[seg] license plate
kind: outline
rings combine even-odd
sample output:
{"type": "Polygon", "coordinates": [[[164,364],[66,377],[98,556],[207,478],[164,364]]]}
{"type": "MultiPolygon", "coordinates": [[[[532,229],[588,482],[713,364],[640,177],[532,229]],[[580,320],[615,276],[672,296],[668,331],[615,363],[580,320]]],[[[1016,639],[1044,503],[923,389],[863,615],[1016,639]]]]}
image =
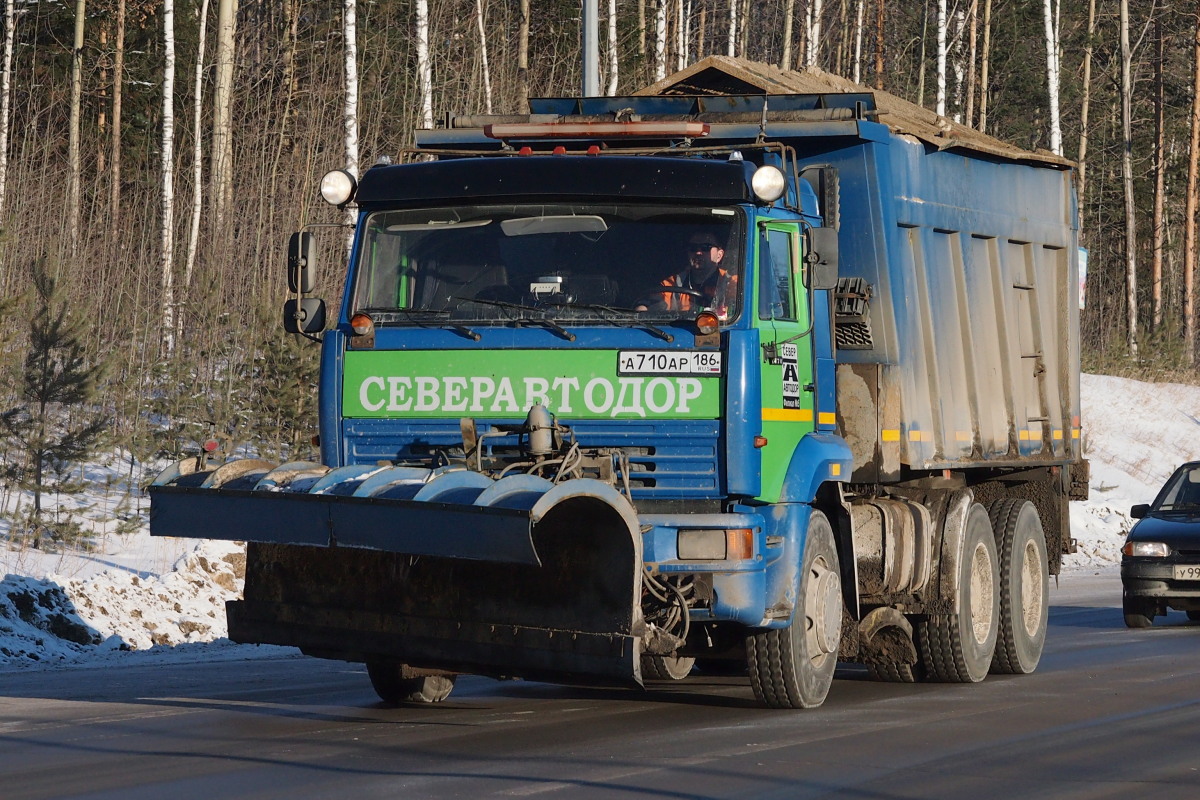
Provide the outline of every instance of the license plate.
{"type": "Polygon", "coordinates": [[[1200,565],[1173,565],[1174,580],[1200,580],[1200,565]]]}
{"type": "Polygon", "coordinates": [[[618,375],[720,375],[722,371],[722,354],[718,351],[619,351],[618,356],[618,375]]]}

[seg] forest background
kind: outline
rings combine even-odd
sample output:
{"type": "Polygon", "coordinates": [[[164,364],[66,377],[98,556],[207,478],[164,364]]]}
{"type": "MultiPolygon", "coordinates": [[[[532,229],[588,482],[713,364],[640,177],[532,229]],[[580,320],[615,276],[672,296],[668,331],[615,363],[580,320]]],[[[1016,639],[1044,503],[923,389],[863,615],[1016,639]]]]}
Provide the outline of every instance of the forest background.
{"type": "MultiPolygon", "coordinates": [[[[42,521],[42,497],[87,480],[79,463],[104,445],[136,465],[190,451],[214,436],[227,451],[252,441],[266,458],[312,458],[317,347],[281,332],[286,236],[306,224],[340,221],[315,191],[321,174],[333,168],[361,169],[412,144],[412,130],[450,113],[524,113],[527,97],[577,95],[581,84],[581,0],[5,0],[0,119],[0,507],[14,517],[10,535],[72,539],[71,520],[42,521]],[[34,500],[12,513],[8,493],[32,491],[34,500]]],[[[599,0],[600,92],[627,94],[710,54],[728,54],[794,69],[812,65],[890,92],[1022,147],[1053,150],[1079,162],[1082,244],[1089,250],[1086,307],[1082,315],[1085,370],[1195,382],[1195,276],[1200,4],[1088,0],[599,0]]],[[[340,292],[339,237],[328,236],[319,287],[328,300],[340,292]]]]}

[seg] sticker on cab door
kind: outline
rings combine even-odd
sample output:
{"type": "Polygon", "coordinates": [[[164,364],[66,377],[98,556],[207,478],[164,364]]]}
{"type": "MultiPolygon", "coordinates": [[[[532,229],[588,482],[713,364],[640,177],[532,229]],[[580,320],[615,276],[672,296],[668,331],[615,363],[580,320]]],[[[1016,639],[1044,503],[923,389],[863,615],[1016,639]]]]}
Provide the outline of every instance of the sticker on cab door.
{"type": "Polygon", "coordinates": [[[800,386],[798,370],[798,349],[795,343],[783,343],[780,348],[782,364],[782,400],[784,409],[800,409],[800,386]]]}

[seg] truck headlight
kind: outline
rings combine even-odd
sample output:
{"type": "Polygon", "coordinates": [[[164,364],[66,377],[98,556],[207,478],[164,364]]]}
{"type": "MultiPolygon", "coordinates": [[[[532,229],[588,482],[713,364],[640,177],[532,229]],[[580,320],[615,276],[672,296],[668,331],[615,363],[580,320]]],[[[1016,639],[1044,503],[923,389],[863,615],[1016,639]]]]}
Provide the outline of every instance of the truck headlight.
{"type": "Polygon", "coordinates": [[[1169,556],[1171,552],[1170,547],[1166,544],[1161,542],[1145,541],[1128,541],[1122,548],[1122,553],[1127,556],[1140,557],[1148,557],[1161,558],[1169,556]]]}
{"type": "Polygon", "coordinates": [[[756,198],[765,203],[772,203],[781,198],[785,193],[787,186],[786,178],[781,170],[774,166],[766,165],[757,169],[754,173],[751,180],[751,186],[756,198]]]}
{"type": "Polygon", "coordinates": [[[330,204],[336,206],[342,206],[349,202],[357,189],[357,181],[347,170],[337,169],[326,173],[321,180],[320,191],[323,199],[330,204]]]}

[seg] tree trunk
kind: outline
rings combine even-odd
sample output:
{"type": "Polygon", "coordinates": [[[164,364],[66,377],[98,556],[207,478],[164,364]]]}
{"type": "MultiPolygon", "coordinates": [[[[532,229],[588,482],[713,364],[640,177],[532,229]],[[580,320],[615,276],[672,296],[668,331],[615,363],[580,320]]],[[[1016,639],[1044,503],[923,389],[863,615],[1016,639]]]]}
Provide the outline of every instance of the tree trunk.
{"type": "Polygon", "coordinates": [[[1058,29],[1058,22],[1052,4],[1053,0],[1043,0],[1043,10],[1046,51],[1046,70],[1050,125],[1050,150],[1057,155],[1062,155],[1061,129],[1059,111],[1058,29]]]}
{"type": "Polygon", "coordinates": [[[886,0],[877,0],[875,35],[875,88],[884,89],[885,51],[885,4],[886,0]]]}
{"type": "Polygon", "coordinates": [[[618,88],[619,69],[617,15],[617,0],[609,0],[607,25],[609,57],[609,69],[608,82],[606,94],[610,96],[615,96],[618,88]]]}
{"type": "Polygon", "coordinates": [[[116,231],[121,229],[121,188],[122,172],[121,167],[123,79],[124,71],[126,17],[126,0],[118,0],[116,12],[117,16],[114,40],[115,53],[114,57],[112,102],[110,215],[111,230],[116,231]]]}
{"type": "Polygon", "coordinates": [[[163,0],[164,50],[161,161],[162,188],[161,269],[161,315],[163,356],[170,356],[175,350],[175,303],[173,270],[174,250],[174,106],[173,102],[175,66],[174,0],[163,0]]]}
{"type": "MultiPolygon", "coordinates": [[[[524,113],[528,111],[530,93],[528,62],[530,31],[530,0],[520,0],[520,17],[519,22],[517,75],[518,79],[518,113],[524,113]]],[[[427,49],[427,23],[426,21],[425,59],[428,60],[427,49]]],[[[425,97],[425,84],[422,83],[422,97],[425,97]]],[[[432,110],[429,111],[430,125],[432,120],[432,110]]]]}
{"type": "MultiPolygon", "coordinates": [[[[1160,15],[1156,13],[1154,20],[1155,62],[1154,85],[1154,118],[1155,130],[1154,169],[1155,185],[1153,207],[1151,289],[1152,300],[1151,317],[1151,331],[1159,331],[1163,322],[1162,295],[1165,227],[1164,223],[1165,209],[1165,165],[1164,84],[1164,44],[1160,15]]],[[[1152,8],[1151,13],[1160,12],[1162,8],[1152,8]]]]}
{"type": "Polygon", "coordinates": [[[807,43],[806,58],[806,66],[817,66],[820,56],[820,51],[823,4],[823,0],[810,0],[809,9],[810,13],[807,19],[806,39],[807,43]]]}
{"type": "Polygon", "coordinates": [[[983,133],[987,133],[988,92],[989,88],[990,45],[991,27],[991,16],[992,0],[985,0],[983,23],[983,39],[980,76],[980,104],[978,129],[983,133]]]}
{"type": "Polygon", "coordinates": [[[657,0],[655,11],[654,64],[654,81],[658,82],[664,79],[666,75],[666,58],[667,34],[666,30],[667,14],[667,4],[670,0],[657,0]]]}
{"type": "Polygon", "coordinates": [[[1136,210],[1134,194],[1132,154],[1132,127],[1131,122],[1132,102],[1131,55],[1129,35],[1129,15],[1128,0],[1120,0],[1120,59],[1121,81],[1121,125],[1123,146],[1122,155],[1122,174],[1124,189],[1125,230],[1127,347],[1131,358],[1136,360],[1138,356],[1137,336],[1138,332],[1137,285],[1136,260],[1136,210]]]}
{"type": "Polygon", "coordinates": [[[780,69],[787,71],[792,68],[792,54],[793,20],[795,8],[795,0],[786,0],[784,12],[783,40],[782,45],[782,54],[780,64],[780,69]]]}
{"type": "Polygon", "coordinates": [[[212,161],[210,199],[213,208],[212,223],[214,230],[223,230],[226,212],[232,199],[232,96],[234,72],[236,36],[237,0],[219,0],[218,11],[216,63],[216,77],[214,97],[212,146],[210,156],[212,161]]]}
{"type": "Polygon", "coordinates": [[[203,200],[203,154],[202,139],[204,58],[206,47],[207,19],[209,0],[203,0],[199,12],[197,49],[195,67],[192,135],[193,133],[193,187],[190,231],[182,285],[185,292],[190,286],[197,253],[203,200]]]}
{"type": "MultiPolygon", "coordinates": [[[[1095,34],[1096,0],[1089,0],[1087,30],[1087,36],[1082,67],[1082,95],[1078,157],[1078,204],[1081,209],[1085,207],[1089,127],[1089,117],[1091,93],[1090,87],[1092,66],[1093,40],[1095,34]]],[[[1085,227],[1083,214],[1080,214],[1080,224],[1081,230],[1085,227]]]]}
{"type": "Polygon", "coordinates": [[[727,53],[728,57],[734,57],[736,53],[738,22],[738,8],[739,0],[729,0],[729,29],[727,53]]]}
{"type": "Polygon", "coordinates": [[[976,88],[977,35],[978,21],[978,0],[971,0],[968,13],[969,19],[969,35],[967,84],[966,89],[965,122],[968,127],[975,127],[974,115],[975,108],[974,104],[976,88]]]}
{"type": "Polygon", "coordinates": [[[936,31],[937,42],[936,77],[936,113],[940,116],[946,116],[946,82],[947,60],[947,0],[938,0],[936,31]]]}
{"type": "Polygon", "coordinates": [[[1198,181],[1200,177],[1200,14],[1196,14],[1193,48],[1193,96],[1192,101],[1185,217],[1185,251],[1183,277],[1184,355],[1187,365],[1194,365],[1197,332],[1194,283],[1197,255],[1197,215],[1200,204],[1198,181]]]}
{"type": "MultiPolygon", "coordinates": [[[[16,16],[15,9],[15,0],[7,0],[5,7],[5,38],[3,56],[3,66],[0,70],[0,230],[7,231],[8,227],[4,219],[7,189],[9,133],[11,108],[12,62],[14,49],[16,16]]],[[[4,275],[0,274],[0,296],[11,296],[5,286],[4,275]]]]}
{"type": "Polygon", "coordinates": [[[853,79],[855,83],[861,83],[862,77],[862,49],[864,30],[864,9],[866,0],[857,0],[855,31],[855,39],[853,65],[853,79]]]}
{"type": "MultiPolygon", "coordinates": [[[[484,112],[489,115],[493,113],[492,94],[492,89],[488,57],[488,49],[485,25],[483,17],[484,13],[483,0],[476,0],[476,12],[477,28],[480,44],[480,53],[484,91],[484,112]]],[[[352,0],[347,0],[348,8],[352,0]]]]}
{"type": "MultiPolygon", "coordinates": [[[[432,93],[432,80],[429,50],[429,17],[428,0],[416,0],[417,67],[421,110],[419,121],[419,128],[428,130],[433,128],[432,93]]],[[[526,23],[523,42],[526,54],[527,53],[528,19],[528,7],[526,3],[523,16],[526,23]]],[[[527,55],[525,61],[525,73],[527,76],[527,55]]],[[[528,97],[528,87],[526,83],[525,92],[528,97]]]]}
{"type": "Polygon", "coordinates": [[[74,35],[72,58],[70,112],[68,155],[68,221],[71,258],[75,257],[79,247],[81,218],[81,165],[80,142],[82,80],[82,64],[85,26],[86,6],[85,0],[76,0],[74,35]]]}

